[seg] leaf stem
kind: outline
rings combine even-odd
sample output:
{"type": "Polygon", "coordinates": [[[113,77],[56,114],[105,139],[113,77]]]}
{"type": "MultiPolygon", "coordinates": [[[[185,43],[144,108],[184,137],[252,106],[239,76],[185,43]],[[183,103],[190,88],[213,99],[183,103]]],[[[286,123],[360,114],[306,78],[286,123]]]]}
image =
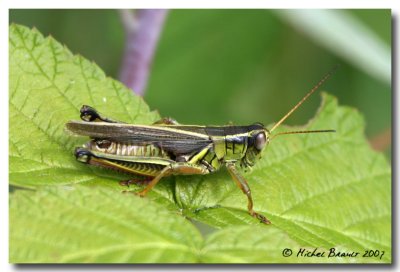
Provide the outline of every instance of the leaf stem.
{"type": "Polygon", "coordinates": [[[164,24],[165,19],[168,13],[168,10],[162,9],[143,9],[133,12],[130,10],[120,10],[120,15],[125,31],[125,46],[119,78],[123,83],[137,94],[143,96],[145,92],[149,75],[151,65],[159,37],[164,24]]]}

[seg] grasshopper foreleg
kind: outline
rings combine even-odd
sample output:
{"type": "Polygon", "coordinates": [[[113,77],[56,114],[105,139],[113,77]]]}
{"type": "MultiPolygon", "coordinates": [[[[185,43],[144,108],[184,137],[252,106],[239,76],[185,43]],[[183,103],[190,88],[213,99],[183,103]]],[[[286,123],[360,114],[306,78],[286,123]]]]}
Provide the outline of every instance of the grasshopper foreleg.
{"type": "Polygon", "coordinates": [[[226,165],[228,171],[237,185],[247,197],[248,199],[248,211],[250,215],[260,220],[262,223],[269,224],[271,223],[266,217],[261,214],[258,213],[253,210],[253,201],[250,188],[246,180],[245,179],[237,170],[234,163],[230,162],[227,162],[226,165]]]}

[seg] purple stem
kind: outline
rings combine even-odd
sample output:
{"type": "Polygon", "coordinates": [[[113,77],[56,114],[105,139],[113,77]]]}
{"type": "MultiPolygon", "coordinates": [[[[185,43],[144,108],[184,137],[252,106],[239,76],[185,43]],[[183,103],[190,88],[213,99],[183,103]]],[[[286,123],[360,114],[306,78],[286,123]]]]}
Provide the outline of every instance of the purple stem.
{"type": "Polygon", "coordinates": [[[120,12],[126,35],[124,52],[120,74],[120,80],[137,94],[143,96],[146,89],[150,69],[157,44],[168,10],[162,9],[141,9],[143,10],[138,10],[134,13],[129,10],[121,10],[120,12]]]}

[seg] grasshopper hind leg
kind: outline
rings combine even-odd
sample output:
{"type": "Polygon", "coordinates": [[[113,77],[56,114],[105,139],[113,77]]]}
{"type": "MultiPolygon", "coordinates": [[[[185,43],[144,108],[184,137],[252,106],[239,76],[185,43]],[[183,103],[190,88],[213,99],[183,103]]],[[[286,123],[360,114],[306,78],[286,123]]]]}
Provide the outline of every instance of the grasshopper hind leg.
{"type": "Polygon", "coordinates": [[[265,224],[271,224],[271,223],[266,217],[261,214],[258,213],[253,210],[253,201],[250,188],[247,183],[247,182],[244,178],[237,170],[234,164],[235,163],[226,163],[226,168],[227,166],[228,171],[234,180],[237,185],[247,197],[248,199],[248,211],[250,215],[256,218],[261,222],[265,224]]]}

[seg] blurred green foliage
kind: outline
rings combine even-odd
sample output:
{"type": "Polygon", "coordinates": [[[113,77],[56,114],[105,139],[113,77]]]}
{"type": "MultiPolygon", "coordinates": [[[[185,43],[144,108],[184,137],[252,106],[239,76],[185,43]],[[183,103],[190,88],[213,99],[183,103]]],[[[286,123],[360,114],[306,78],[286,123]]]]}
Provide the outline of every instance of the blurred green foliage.
{"type": "MultiPolygon", "coordinates": [[[[367,136],[373,136],[391,127],[391,93],[389,83],[379,81],[355,67],[349,60],[338,57],[333,53],[316,43],[301,31],[294,28],[273,11],[265,10],[172,10],[169,15],[154,59],[153,68],[145,100],[152,109],[158,109],[163,116],[171,116],[183,123],[214,124],[225,124],[231,121],[237,124],[246,124],[258,121],[268,124],[278,120],[284,114],[327,72],[336,64],[341,64],[341,68],[322,88],[339,98],[340,103],[356,107],[365,115],[367,123],[367,136]]],[[[51,35],[64,44],[74,53],[78,53],[95,62],[110,76],[117,78],[124,45],[124,35],[118,12],[114,10],[10,10],[10,21],[31,27],[35,25],[42,33],[51,35]]],[[[347,12],[361,21],[390,47],[391,41],[391,17],[390,10],[352,10],[347,12]]],[[[314,113],[320,102],[317,94],[300,109],[286,123],[290,125],[305,123],[314,113]]]]}

